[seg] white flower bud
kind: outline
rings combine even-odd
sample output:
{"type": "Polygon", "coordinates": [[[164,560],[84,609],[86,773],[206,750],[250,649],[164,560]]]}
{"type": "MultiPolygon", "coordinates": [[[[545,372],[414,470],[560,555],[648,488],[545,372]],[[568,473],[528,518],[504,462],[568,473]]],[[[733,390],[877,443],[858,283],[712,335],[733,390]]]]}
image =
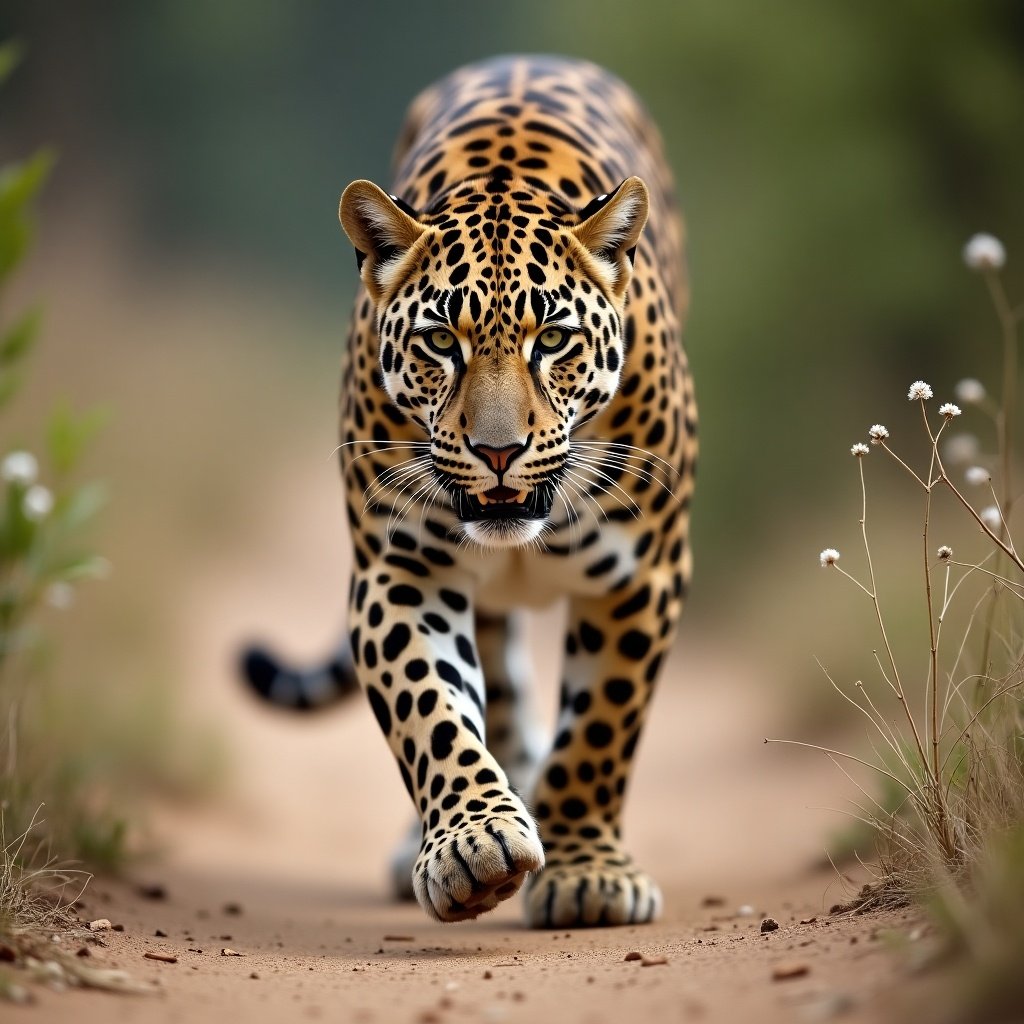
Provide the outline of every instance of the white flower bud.
{"type": "Polygon", "coordinates": [[[966,378],[958,381],[954,388],[954,394],[957,399],[965,404],[978,404],[985,400],[986,396],[986,390],[979,380],[971,378],[966,378]]]}
{"type": "Polygon", "coordinates": [[[36,522],[43,520],[49,515],[53,508],[54,501],[53,496],[49,489],[36,483],[26,491],[23,501],[23,512],[27,519],[36,522]]]}
{"type": "Polygon", "coordinates": [[[982,509],[979,514],[980,518],[989,529],[994,532],[1000,529],[1002,525],[1002,518],[998,507],[994,505],[990,505],[982,509]]]}
{"type": "Polygon", "coordinates": [[[6,482],[30,485],[36,480],[38,472],[38,464],[34,455],[25,451],[15,451],[8,454],[0,464],[0,474],[6,482]]]}
{"type": "Polygon", "coordinates": [[[1006,260],[1006,253],[1002,242],[991,234],[983,233],[977,233],[967,243],[963,251],[963,259],[968,268],[977,271],[1002,269],[1006,260]]]}

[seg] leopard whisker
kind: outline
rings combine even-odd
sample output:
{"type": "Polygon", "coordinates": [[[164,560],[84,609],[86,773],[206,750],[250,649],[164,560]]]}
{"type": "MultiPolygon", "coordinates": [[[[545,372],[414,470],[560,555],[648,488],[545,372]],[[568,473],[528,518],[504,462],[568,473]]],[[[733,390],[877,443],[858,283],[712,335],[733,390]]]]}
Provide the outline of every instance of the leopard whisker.
{"type": "Polygon", "coordinates": [[[415,467],[405,471],[402,480],[394,479],[385,486],[378,488],[371,498],[366,499],[361,519],[370,505],[379,506],[386,492],[395,491],[395,496],[390,509],[389,518],[393,513],[398,502],[404,494],[408,493],[408,487],[418,485],[430,472],[429,467],[415,467]]]}
{"type": "Polygon", "coordinates": [[[568,487],[571,491],[587,510],[591,515],[598,530],[601,528],[601,523],[594,511],[594,506],[601,513],[602,517],[607,518],[605,511],[596,500],[594,497],[587,493],[585,489],[581,491],[580,487],[575,483],[563,477],[561,482],[564,486],[568,487]]]}
{"type": "MultiPolygon", "coordinates": [[[[375,439],[363,438],[344,442],[336,446],[327,458],[329,462],[338,452],[347,447],[359,444],[368,444],[379,450],[387,450],[393,448],[412,448],[431,447],[431,441],[382,442],[375,439]]],[[[373,454],[369,452],[363,454],[373,454]]]]}
{"type": "Polygon", "coordinates": [[[613,498],[623,507],[631,510],[634,518],[641,518],[642,512],[639,506],[623,489],[604,473],[591,467],[578,466],[581,471],[594,473],[610,482],[613,488],[625,497],[629,504],[625,503],[610,489],[602,485],[596,480],[589,480],[567,468],[566,473],[588,488],[594,487],[613,498]]]}
{"type": "Polygon", "coordinates": [[[659,486],[671,495],[678,504],[683,504],[671,487],[662,480],[650,474],[639,471],[625,465],[592,460],[575,452],[571,457],[576,465],[581,467],[586,466],[593,469],[602,468],[610,470],[616,470],[652,484],[659,486]]]}
{"type": "Polygon", "coordinates": [[[428,469],[430,464],[429,456],[422,455],[404,461],[386,470],[375,480],[370,484],[364,495],[364,503],[375,499],[381,492],[390,489],[401,477],[428,469]]]}
{"type": "Polygon", "coordinates": [[[417,499],[421,495],[433,487],[435,482],[432,477],[415,490],[402,507],[402,508],[394,519],[394,524],[392,527],[392,517],[389,517],[386,533],[388,540],[388,546],[390,547],[392,534],[393,530],[397,530],[402,523],[405,515],[407,511],[417,499]]]}
{"type": "Polygon", "coordinates": [[[592,446],[608,446],[630,450],[640,453],[645,457],[661,463],[674,475],[680,475],[679,469],[663,458],[658,456],[644,448],[622,442],[601,440],[602,439],[577,439],[573,438],[571,445],[592,446]]]}

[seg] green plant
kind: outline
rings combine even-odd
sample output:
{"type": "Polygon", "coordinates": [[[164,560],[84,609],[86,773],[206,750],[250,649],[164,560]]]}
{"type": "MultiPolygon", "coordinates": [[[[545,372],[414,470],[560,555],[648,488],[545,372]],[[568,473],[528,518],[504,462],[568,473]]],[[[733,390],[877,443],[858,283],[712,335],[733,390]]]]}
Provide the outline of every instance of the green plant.
{"type": "Polygon", "coordinates": [[[955,388],[956,399],[991,420],[996,451],[987,462],[973,450],[974,462],[964,473],[956,462],[965,437],[947,437],[963,413],[958,405],[947,401],[931,416],[932,387],[920,380],[910,385],[907,398],[919,407],[925,441],[923,461],[898,449],[885,425],[875,423],[868,432],[869,444],[884,452],[918,492],[923,504],[918,549],[908,565],[876,566],[870,541],[865,463],[872,447],[859,441],[850,450],[858,465],[861,495],[860,533],[865,567],[858,575],[839,566],[840,552],[830,547],[820,553],[820,564],[849,580],[868,600],[880,644],[873,660],[882,684],[872,687],[860,680],[846,689],[825,672],[832,686],[869,725],[873,755],[864,757],[810,743],[800,744],[821,750],[855,783],[862,796],[853,814],[879,838],[877,880],[862,891],[858,906],[900,904],[948,882],[966,882],[989,840],[1024,822],[1024,562],[1015,545],[1011,523],[1016,494],[1013,487],[1018,333],[1024,306],[1013,308],[999,278],[1006,254],[992,236],[974,236],[964,252],[967,265],[985,276],[1002,331],[1003,375],[1000,400],[991,400],[978,380],[962,380],[955,388]],[[921,626],[926,648],[900,654],[884,607],[883,574],[916,573],[921,583],[921,626]],[[857,778],[842,765],[851,763],[881,775],[883,792],[857,778]],[[934,543],[939,529],[943,540],[957,539],[956,550],[982,545],[970,558],[957,558],[950,543],[934,543]],[[913,681],[915,659],[925,667],[920,685],[913,681]],[[985,496],[981,501],[970,496],[972,487],[985,496]]]}
{"type": "MultiPolygon", "coordinates": [[[[0,448],[0,803],[8,835],[43,834],[67,855],[98,853],[108,863],[119,858],[124,824],[91,807],[81,791],[81,777],[42,743],[52,700],[43,679],[42,659],[53,624],[52,613],[68,609],[82,581],[103,577],[107,563],[93,552],[86,541],[87,530],[106,499],[103,486],[94,482],[78,482],[76,475],[82,455],[104,420],[100,410],[77,414],[60,404],[40,428],[39,456],[21,443],[0,448]],[[39,807],[45,800],[62,813],[49,825],[38,820],[39,807]]],[[[30,248],[33,237],[35,202],[53,163],[53,155],[45,150],[24,161],[0,168],[0,289],[4,288],[30,248]]],[[[38,306],[0,325],[0,411],[6,411],[19,393],[42,319],[38,306]]],[[[18,63],[16,45],[0,46],[0,84],[18,63]]]]}

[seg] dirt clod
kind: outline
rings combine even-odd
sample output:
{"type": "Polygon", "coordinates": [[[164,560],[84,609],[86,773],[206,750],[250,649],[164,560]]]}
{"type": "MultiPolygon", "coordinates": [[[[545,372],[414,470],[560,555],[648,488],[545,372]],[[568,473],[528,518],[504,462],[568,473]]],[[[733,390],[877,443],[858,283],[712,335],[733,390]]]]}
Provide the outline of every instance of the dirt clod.
{"type": "Polygon", "coordinates": [[[778,930],[780,926],[776,920],[768,916],[767,918],[763,919],[760,925],[760,931],[762,934],[778,930]]]}
{"type": "Polygon", "coordinates": [[[167,933],[163,930],[157,927],[154,932],[154,937],[167,937],[167,933]]]}
{"type": "Polygon", "coordinates": [[[227,947],[225,947],[220,950],[220,955],[226,957],[240,957],[245,955],[239,952],[227,947]]]}
{"type": "Polygon", "coordinates": [[[154,883],[155,884],[141,884],[136,887],[136,891],[140,897],[150,900],[161,901],[167,899],[167,893],[166,889],[163,885],[154,883]]]}
{"type": "Polygon", "coordinates": [[[109,931],[112,927],[111,921],[106,918],[102,918],[91,921],[87,924],[87,928],[91,931],[109,931]]]}
{"type": "Polygon", "coordinates": [[[810,967],[806,964],[800,963],[779,964],[772,970],[772,980],[777,981],[793,979],[805,976],[810,973],[810,967]]]}
{"type": "Polygon", "coordinates": [[[713,895],[706,895],[701,902],[701,906],[705,908],[711,908],[724,906],[726,901],[724,897],[713,895]]]}
{"type": "Polygon", "coordinates": [[[389,934],[385,934],[383,937],[383,941],[388,942],[411,942],[415,940],[413,935],[389,934]]]}
{"type": "Polygon", "coordinates": [[[629,951],[624,957],[624,962],[641,961],[643,958],[642,954],[638,951],[629,951]]]}
{"type": "Polygon", "coordinates": [[[243,908],[238,902],[226,902],[222,909],[223,913],[227,915],[238,916],[243,913],[243,908]]]}

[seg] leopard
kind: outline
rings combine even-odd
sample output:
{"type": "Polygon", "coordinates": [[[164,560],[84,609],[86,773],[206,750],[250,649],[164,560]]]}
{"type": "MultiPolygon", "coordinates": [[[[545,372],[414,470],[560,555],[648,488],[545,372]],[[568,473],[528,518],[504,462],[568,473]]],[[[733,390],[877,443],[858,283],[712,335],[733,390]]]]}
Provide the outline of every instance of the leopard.
{"type": "Polygon", "coordinates": [[[674,640],[691,579],[690,510],[698,448],[695,394],[682,338],[689,301],[684,229],[662,137],[638,96],[611,72],[574,57],[513,55],[485,59],[453,71],[413,100],[397,140],[390,190],[360,179],[343,189],[339,221],[354,250],[359,279],[341,377],[339,448],[352,561],[345,636],[334,655],[310,669],[291,668],[266,647],[252,647],[242,661],[253,692],[278,705],[309,711],[363,691],[415,809],[413,827],[392,860],[394,887],[439,922],[470,921],[523,891],[528,927],[563,928],[641,924],[658,919],[664,903],[659,885],[629,854],[621,833],[626,793],[649,703],[674,640]],[[523,618],[561,606],[566,620],[561,660],[556,730],[546,742],[533,722],[531,654],[523,618]]]}

